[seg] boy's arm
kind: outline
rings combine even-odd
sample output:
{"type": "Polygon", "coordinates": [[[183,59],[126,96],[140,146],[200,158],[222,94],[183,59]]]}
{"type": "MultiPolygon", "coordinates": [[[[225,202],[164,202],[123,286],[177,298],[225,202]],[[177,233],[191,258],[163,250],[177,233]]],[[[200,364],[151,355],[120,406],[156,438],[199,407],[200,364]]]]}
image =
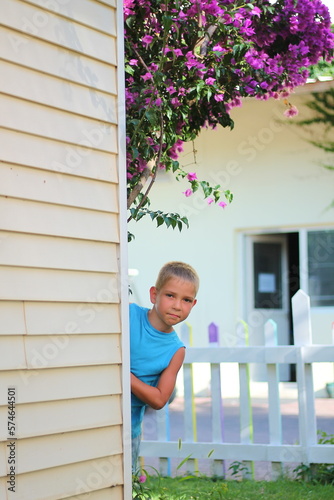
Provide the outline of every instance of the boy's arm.
{"type": "Polygon", "coordinates": [[[185,349],[182,347],[175,353],[168,366],[162,373],[158,382],[157,387],[150,386],[139,379],[131,373],[131,389],[132,393],[145,403],[152,407],[154,409],[162,409],[168,401],[174,389],[177,375],[183,363],[185,355],[185,349]]]}

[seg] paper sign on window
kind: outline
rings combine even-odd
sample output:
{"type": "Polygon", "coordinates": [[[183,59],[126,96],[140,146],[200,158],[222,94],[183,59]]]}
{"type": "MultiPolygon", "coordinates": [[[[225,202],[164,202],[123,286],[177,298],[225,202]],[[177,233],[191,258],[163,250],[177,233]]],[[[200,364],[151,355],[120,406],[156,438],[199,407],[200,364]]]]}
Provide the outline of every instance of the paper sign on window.
{"type": "Polygon", "coordinates": [[[258,278],[258,289],[259,293],[275,293],[276,291],[276,275],[273,273],[259,273],[258,278]]]}

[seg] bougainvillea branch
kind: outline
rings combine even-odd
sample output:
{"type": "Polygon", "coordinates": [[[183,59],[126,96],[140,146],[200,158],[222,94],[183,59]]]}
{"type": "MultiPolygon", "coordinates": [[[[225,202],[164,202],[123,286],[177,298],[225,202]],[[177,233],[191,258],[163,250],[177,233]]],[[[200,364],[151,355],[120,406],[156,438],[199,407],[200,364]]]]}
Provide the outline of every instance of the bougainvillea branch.
{"type": "MultiPolygon", "coordinates": [[[[187,197],[199,188],[208,203],[223,206],[233,198],[231,192],[190,175],[179,165],[178,158],[184,142],[193,141],[204,127],[214,128],[220,126],[234,128],[230,113],[232,107],[241,106],[243,97],[286,99],[294,88],[306,82],[310,67],[321,60],[330,61],[333,57],[334,37],[330,28],[330,17],[327,7],[319,0],[211,0],[124,0],[127,134],[127,171],[130,217],[137,220],[147,213],[160,224],[163,214],[159,211],[159,220],[149,208],[148,194],[154,182],[158,169],[170,170],[177,179],[191,184],[184,192],[187,197]]],[[[168,215],[166,219],[172,226],[181,228],[186,219],[175,213],[175,220],[168,215]]],[[[287,116],[293,116],[297,111],[287,100],[288,105],[287,116]]]]}

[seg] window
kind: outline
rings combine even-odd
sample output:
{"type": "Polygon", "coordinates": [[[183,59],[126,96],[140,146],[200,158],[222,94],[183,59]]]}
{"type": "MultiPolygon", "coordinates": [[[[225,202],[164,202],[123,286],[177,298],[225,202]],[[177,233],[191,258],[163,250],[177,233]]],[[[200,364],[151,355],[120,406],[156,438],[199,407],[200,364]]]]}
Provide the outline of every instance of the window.
{"type": "Polygon", "coordinates": [[[329,230],[325,231],[312,231],[308,232],[308,269],[309,293],[312,306],[334,306],[334,230],[329,230]]]}
{"type": "Polygon", "coordinates": [[[254,257],[254,307],[259,308],[282,309],[282,285],[281,281],[282,269],[282,245],[279,243],[269,243],[255,242],[253,247],[254,257]]]}

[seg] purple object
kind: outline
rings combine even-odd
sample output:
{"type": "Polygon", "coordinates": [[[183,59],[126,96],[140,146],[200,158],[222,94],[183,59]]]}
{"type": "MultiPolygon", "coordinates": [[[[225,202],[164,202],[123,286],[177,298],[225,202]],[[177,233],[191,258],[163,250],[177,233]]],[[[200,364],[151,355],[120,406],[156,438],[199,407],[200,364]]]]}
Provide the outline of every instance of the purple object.
{"type": "Polygon", "coordinates": [[[215,323],[211,322],[208,328],[209,338],[209,343],[214,343],[218,345],[219,343],[219,338],[218,340],[219,335],[219,331],[218,327],[215,323]]]}

